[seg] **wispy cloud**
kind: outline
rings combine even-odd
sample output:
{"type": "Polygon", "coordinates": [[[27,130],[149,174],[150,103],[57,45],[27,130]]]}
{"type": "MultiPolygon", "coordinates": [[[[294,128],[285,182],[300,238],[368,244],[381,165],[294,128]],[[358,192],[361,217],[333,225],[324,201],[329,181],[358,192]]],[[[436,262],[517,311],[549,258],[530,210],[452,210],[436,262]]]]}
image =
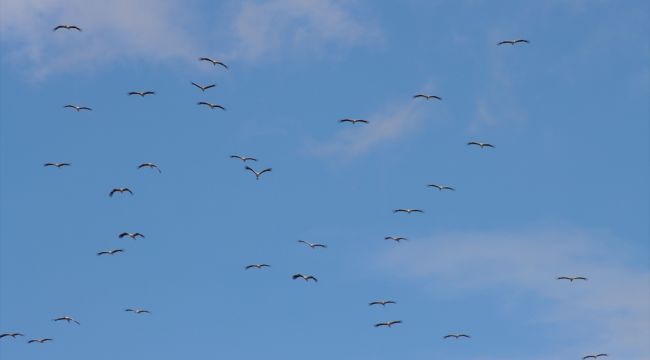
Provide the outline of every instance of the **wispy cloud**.
{"type": "Polygon", "coordinates": [[[276,57],[282,54],[290,53],[294,55],[306,53],[311,54],[319,54],[374,42],[380,38],[378,30],[369,19],[356,16],[350,8],[350,3],[333,0],[272,0],[263,2],[255,1],[244,1],[234,19],[235,46],[227,57],[248,60],[256,60],[262,57],[276,57]]]}
{"type": "Polygon", "coordinates": [[[592,348],[605,349],[621,358],[642,360],[650,357],[650,345],[646,342],[650,335],[650,272],[645,268],[640,269],[624,265],[625,259],[617,259],[615,247],[607,246],[607,241],[585,232],[573,231],[533,231],[490,233],[453,233],[437,234],[428,239],[419,239],[381,256],[380,263],[386,264],[392,273],[398,272],[403,276],[431,280],[432,287],[444,282],[446,292],[450,296],[461,296],[491,288],[503,289],[507,293],[523,293],[545,300],[549,305],[536,314],[536,321],[556,325],[560,329],[573,329],[579,324],[582,335],[588,332],[589,338],[585,339],[567,330],[566,336],[592,348]],[[586,283],[570,284],[555,280],[556,275],[586,275],[589,279],[586,283]],[[573,286],[570,292],[565,290],[566,286],[573,286]]]}

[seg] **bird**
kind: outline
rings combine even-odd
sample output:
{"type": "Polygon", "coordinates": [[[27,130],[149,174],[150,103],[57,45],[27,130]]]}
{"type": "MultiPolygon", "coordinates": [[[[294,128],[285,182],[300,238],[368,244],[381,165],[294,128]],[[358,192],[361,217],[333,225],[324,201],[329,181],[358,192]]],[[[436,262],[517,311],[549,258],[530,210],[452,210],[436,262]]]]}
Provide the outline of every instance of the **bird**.
{"type": "Polygon", "coordinates": [[[204,91],[208,89],[212,88],[216,86],[216,84],[212,84],[203,86],[198,84],[194,82],[191,82],[191,84],[198,88],[202,91],[204,91]]]}
{"type": "Polygon", "coordinates": [[[397,213],[402,212],[409,214],[414,213],[424,213],[424,211],[419,209],[400,209],[402,208],[393,210],[393,213],[397,213]]]}
{"type": "Polygon", "coordinates": [[[16,336],[25,336],[21,333],[2,333],[4,334],[0,334],[0,339],[5,337],[9,337],[16,338],[16,336]]]}
{"type": "Polygon", "coordinates": [[[456,190],[452,187],[447,186],[443,185],[435,184],[429,184],[428,187],[432,187],[436,188],[440,191],[445,190],[449,190],[453,191],[456,190]]]}
{"type": "Polygon", "coordinates": [[[318,282],[318,281],[315,277],[311,275],[295,274],[292,277],[293,280],[300,278],[304,279],[307,283],[310,279],[313,280],[314,282],[318,282]]]}
{"type": "Polygon", "coordinates": [[[480,148],[488,147],[491,148],[495,148],[495,146],[491,144],[487,143],[484,143],[473,141],[469,142],[468,141],[467,145],[475,145],[480,146],[480,148]]]}
{"type": "Polygon", "coordinates": [[[153,169],[156,169],[160,174],[161,172],[161,171],[159,167],[156,164],[152,163],[142,163],[136,168],[140,169],[145,167],[153,169]]]}
{"type": "Polygon", "coordinates": [[[141,309],[140,309],[129,308],[124,310],[127,312],[132,312],[136,314],[138,314],[145,313],[150,314],[151,312],[147,310],[141,309]]]}
{"type": "Polygon", "coordinates": [[[381,305],[384,306],[387,304],[396,304],[396,302],[391,300],[377,300],[379,301],[374,301],[369,303],[369,306],[377,305],[381,305]]]}
{"type": "Polygon", "coordinates": [[[64,108],[72,108],[76,110],[78,112],[82,111],[80,110],[85,110],[92,111],[92,109],[88,107],[82,106],[78,106],[70,104],[66,105],[65,104],[64,108]]]}
{"type": "Polygon", "coordinates": [[[138,232],[134,233],[123,232],[117,236],[120,238],[128,237],[127,236],[133,239],[134,240],[136,240],[137,237],[145,238],[146,237],[142,234],[138,232]]]}
{"type": "Polygon", "coordinates": [[[269,267],[271,266],[267,264],[250,264],[252,265],[248,265],[244,268],[247,270],[251,268],[262,269],[260,268],[269,267]]]}
{"type": "Polygon", "coordinates": [[[248,170],[254,173],[256,177],[256,180],[259,180],[260,176],[264,173],[267,172],[271,172],[272,170],[272,168],[267,168],[259,172],[255,171],[255,170],[248,166],[247,167],[246,165],[245,170],[248,170]]]}
{"type": "Polygon", "coordinates": [[[60,29],[73,30],[73,29],[76,30],[81,31],[83,30],[79,27],[75,25],[59,25],[55,27],[54,27],[52,31],[56,31],[60,29]]]}
{"type": "Polygon", "coordinates": [[[399,243],[400,241],[404,240],[408,240],[407,238],[396,236],[398,237],[392,236],[388,236],[383,239],[387,240],[391,240],[399,243]]]}
{"type": "Polygon", "coordinates": [[[123,252],[126,250],[122,249],[112,249],[114,250],[109,250],[101,251],[97,253],[97,256],[106,255],[113,255],[117,253],[123,252]]]}
{"type": "Polygon", "coordinates": [[[198,102],[197,105],[205,105],[209,107],[210,109],[214,109],[217,108],[221,109],[225,111],[227,109],[223,106],[218,104],[213,104],[208,102],[202,101],[200,102],[198,102]]]}
{"type": "Polygon", "coordinates": [[[587,355],[583,357],[582,356],[582,360],[590,359],[596,359],[600,357],[608,357],[608,354],[604,353],[601,353],[597,354],[593,354],[587,355]]]}
{"type": "Polygon", "coordinates": [[[470,336],[465,334],[449,334],[445,336],[444,335],[443,339],[452,338],[458,339],[462,337],[469,338],[470,338],[470,336]]]}
{"type": "Polygon", "coordinates": [[[434,95],[418,94],[412,97],[415,99],[418,98],[422,98],[426,100],[436,99],[437,100],[442,100],[442,98],[438,96],[434,95]]]}
{"type": "Polygon", "coordinates": [[[296,242],[305,244],[308,246],[313,249],[319,247],[323,248],[327,248],[327,246],[323,244],[313,243],[308,242],[303,240],[299,240],[296,242]]]}
{"type": "Polygon", "coordinates": [[[558,280],[568,280],[571,282],[573,282],[575,280],[585,280],[586,282],[587,278],[586,277],[578,276],[573,277],[569,276],[561,276],[556,278],[558,280]]]}
{"type": "Polygon", "coordinates": [[[42,338],[40,339],[32,339],[27,342],[30,343],[44,343],[49,341],[53,341],[53,339],[49,338],[42,338]]]}
{"type": "Polygon", "coordinates": [[[114,193],[118,192],[121,193],[127,192],[132,195],[133,195],[133,193],[130,189],[126,188],[113,188],[109,194],[110,197],[112,197],[114,193]]]}
{"type": "Polygon", "coordinates": [[[524,43],[528,44],[529,42],[528,40],[524,39],[516,39],[514,40],[506,40],[498,42],[497,45],[508,44],[513,45],[513,46],[520,43],[524,43]]]}
{"type": "Polygon", "coordinates": [[[217,60],[212,59],[207,57],[206,57],[199,58],[199,61],[205,61],[209,62],[213,64],[213,66],[220,65],[224,67],[226,69],[228,69],[228,66],[222,62],[217,60]]]}
{"type": "Polygon", "coordinates": [[[400,320],[393,320],[391,321],[378,323],[373,326],[376,327],[380,327],[385,326],[390,328],[391,327],[396,324],[400,324],[403,322],[400,320]]]}
{"type": "Polygon", "coordinates": [[[144,97],[147,95],[155,95],[155,92],[153,91],[145,91],[143,92],[133,91],[128,93],[129,96],[134,95],[138,95],[142,97],[144,97]]]}
{"type": "Polygon", "coordinates": [[[369,122],[369,121],[362,119],[355,119],[345,118],[347,119],[343,119],[339,120],[339,123],[350,123],[354,124],[359,123],[368,124],[369,122]]]}
{"type": "Polygon", "coordinates": [[[46,163],[45,162],[44,167],[55,167],[60,168],[65,166],[69,166],[72,164],[66,163],[46,163]]]}
{"type": "Polygon", "coordinates": [[[258,161],[256,158],[244,156],[238,155],[230,155],[230,158],[233,158],[238,159],[244,162],[249,161],[258,161]]]}
{"type": "Polygon", "coordinates": [[[69,324],[71,321],[79,325],[81,324],[76,320],[71,317],[67,316],[57,318],[52,320],[55,321],[67,321],[69,324]]]}

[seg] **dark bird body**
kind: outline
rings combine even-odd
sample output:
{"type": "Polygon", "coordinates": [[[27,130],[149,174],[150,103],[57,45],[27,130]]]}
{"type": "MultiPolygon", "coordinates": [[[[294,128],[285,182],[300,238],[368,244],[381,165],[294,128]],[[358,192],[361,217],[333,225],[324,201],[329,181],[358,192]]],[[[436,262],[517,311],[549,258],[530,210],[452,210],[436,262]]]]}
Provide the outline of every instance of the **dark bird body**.
{"type": "Polygon", "coordinates": [[[46,163],[45,162],[44,167],[55,167],[59,168],[67,166],[68,166],[72,165],[68,163],[46,163]]]}
{"type": "Polygon", "coordinates": [[[396,304],[396,302],[391,300],[380,300],[378,301],[374,301],[369,303],[369,306],[377,305],[381,305],[384,306],[388,304],[396,304]]]}
{"type": "Polygon", "coordinates": [[[412,97],[415,99],[418,98],[422,98],[426,100],[431,100],[433,99],[438,100],[442,100],[442,98],[438,96],[434,95],[418,94],[412,97]]]}
{"type": "Polygon", "coordinates": [[[148,95],[155,95],[155,92],[153,91],[146,91],[142,92],[135,91],[127,93],[129,96],[134,95],[138,95],[142,97],[144,97],[148,95]]]}

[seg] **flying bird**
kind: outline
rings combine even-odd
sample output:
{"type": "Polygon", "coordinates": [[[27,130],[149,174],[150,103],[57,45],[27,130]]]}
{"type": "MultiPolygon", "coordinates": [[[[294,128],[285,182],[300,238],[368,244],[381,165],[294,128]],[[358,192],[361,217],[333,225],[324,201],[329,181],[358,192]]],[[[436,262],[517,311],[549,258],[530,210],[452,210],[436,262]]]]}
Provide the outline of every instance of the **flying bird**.
{"type": "Polygon", "coordinates": [[[127,312],[132,312],[136,314],[140,314],[145,313],[150,314],[151,312],[147,310],[141,309],[140,309],[129,308],[124,310],[127,312]]]}
{"type": "Polygon", "coordinates": [[[438,96],[434,95],[418,94],[412,97],[415,99],[418,98],[422,98],[426,100],[436,99],[437,100],[442,100],[442,98],[438,96]]]}
{"type": "Polygon", "coordinates": [[[92,109],[88,107],[82,106],[78,106],[70,104],[66,105],[65,104],[64,108],[72,108],[76,110],[78,112],[82,111],[80,110],[85,110],[92,111],[92,109]]]}
{"type": "Polygon", "coordinates": [[[355,119],[345,118],[347,119],[343,119],[339,120],[339,123],[349,123],[354,124],[359,123],[368,124],[369,122],[369,121],[361,119],[355,119]]]}
{"type": "Polygon", "coordinates": [[[57,318],[52,320],[55,321],[65,321],[69,323],[72,322],[77,323],[75,324],[80,325],[80,323],[76,320],[71,317],[67,316],[57,318]]]}
{"type": "Polygon", "coordinates": [[[134,233],[123,232],[117,236],[120,238],[128,237],[127,236],[135,240],[137,239],[137,237],[145,238],[146,237],[142,234],[138,232],[134,233]]]}
{"type": "Polygon", "coordinates": [[[472,141],[470,142],[468,142],[467,145],[475,145],[480,147],[481,148],[487,147],[491,148],[495,148],[495,146],[491,144],[487,143],[484,143],[472,141]]]}
{"type": "Polygon", "coordinates": [[[53,341],[53,339],[49,338],[43,338],[41,339],[33,339],[28,341],[28,343],[44,343],[49,341],[53,341]]]}
{"type": "Polygon", "coordinates": [[[596,359],[600,357],[608,357],[608,354],[604,353],[601,353],[597,354],[593,354],[587,355],[581,358],[584,360],[589,359],[596,359]]]}
{"type": "Polygon", "coordinates": [[[120,253],[126,251],[123,249],[112,249],[114,250],[109,250],[101,251],[97,253],[97,256],[108,255],[113,255],[117,253],[120,253]]]}
{"type": "Polygon", "coordinates": [[[454,191],[455,189],[451,187],[443,185],[435,184],[429,184],[428,187],[432,187],[436,188],[440,191],[445,190],[449,190],[454,191]]]}
{"type": "Polygon", "coordinates": [[[221,109],[225,111],[227,109],[223,106],[218,104],[213,104],[208,102],[202,101],[200,102],[198,102],[197,105],[203,105],[207,106],[211,109],[213,109],[217,108],[221,109]]]}
{"type": "Polygon", "coordinates": [[[262,268],[266,267],[270,267],[270,265],[266,264],[252,264],[245,267],[246,271],[247,270],[251,268],[261,269],[262,268]]]}
{"type": "Polygon", "coordinates": [[[201,61],[206,61],[212,63],[213,66],[220,65],[224,67],[226,69],[228,69],[228,66],[222,62],[217,60],[212,59],[207,57],[203,57],[198,59],[201,61]]]}
{"type": "Polygon", "coordinates": [[[327,246],[323,244],[313,243],[308,242],[303,240],[299,240],[296,242],[305,244],[308,246],[313,249],[319,247],[323,248],[327,248],[327,246]]]}
{"type": "Polygon", "coordinates": [[[369,306],[377,305],[381,305],[384,306],[387,304],[396,304],[396,302],[391,300],[380,300],[378,301],[374,301],[369,303],[369,306]]]}
{"type": "Polygon", "coordinates": [[[161,172],[161,171],[159,167],[156,164],[152,163],[142,163],[136,168],[140,169],[145,167],[153,169],[156,169],[160,174],[161,172]]]}
{"type": "Polygon", "coordinates": [[[409,214],[414,213],[424,213],[424,211],[419,209],[397,209],[393,210],[393,213],[397,213],[402,212],[409,214]]]}
{"type": "Polygon", "coordinates": [[[310,279],[313,280],[314,282],[318,282],[318,281],[315,277],[311,275],[295,274],[292,277],[293,280],[300,278],[304,279],[307,283],[310,279]]]}
{"type": "Polygon", "coordinates": [[[236,155],[231,155],[230,158],[235,158],[240,160],[244,162],[249,161],[259,161],[256,158],[244,156],[236,155]]]}
{"type": "Polygon", "coordinates": [[[75,25],[59,25],[55,27],[54,27],[52,31],[56,31],[60,29],[73,30],[82,31],[82,29],[75,25]]]}
{"type": "Polygon", "coordinates": [[[110,198],[111,197],[116,193],[118,192],[121,193],[127,192],[132,195],[133,195],[133,193],[130,189],[126,188],[113,188],[109,194],[110,198]]]}
{"type": "Polygon", "coordinates": [[[204,85],[200,85],[194,82],[191,82],[191,84],[198,88],[202,91],[204,91],[208,89],[212,88],[216,86],[216,84],[211,84],[203,86],[204,85]]]}
{"type": "Polygon", "coordinates": [[[0,339],[5,337],[9,337],[16,338],[16,336],[25,336],[21,333],[2,333],[4,334],[0,334],[0,339]]]}
{"type": "Polygon", "coordinates": [[[398,237],[392,236],[388,236],[383,239],[387,240],[391,240],[399,243],[399,242],[404,240],[408,240],[407,238],[396,236],[398,237]]]}
{"type": "Polygon", "coordinates": [[[256,180],[259,180],[260,176],[264,173],[267,172],[271,172],[272,170],[272,168],[267,168],[259,172],[256,171],[251,168],[252,167],[247,166],[246,165],[245,170],[248,170],[254,173],[256,177],[256,180]]]}
{"type": "Polygon", "coordinates": [[[578,276],[574,277],[566,276],[561,276],[556,278],[558,280],[568,280],[571,282],[573,282],[575,280],[585,280],[586,282],[587,278],[585,277],[578,276]]]}
{"type": "Polygon", "coordinates": [[[445,336],[444,335],[443,339],[452,338],[458,339],[462,337],[469,338],[470,338],[470,336],[465,334],[449,334],[445,336]]]}
{"type": "Polygon", "coordinates": [[[66,163],[46,163],[45,162],[44,167],[55,167],[60,168],[65,166],[69,166],[72,164],[66,163]]]}
{"type": "Polygon", "coordinates": [[[506,40],[498,42],[497,45],[509,44],[514,46],[515,45],[520,43],[524,43],[528,44],[529,42],[528,40],[524,39],[516,39],[514,40],[506,40]]]}
{"type": "Polygon", "coordinates": [[[403,322],[400,320],[392,320],[394,321],[383,322],[375,324],[374,327],[380,327],[385,326],[390,328],[391,327],[396,324],[400,324],[403,322]]]}
{"type": "Polygon", "coordinates": [[[134,95],[138,95],[142,97],[145,97],[147,95],[155,95],[155,92],[153,91],[146,91],[142,92],[135,91],[127,93],[129,96],[134,95]]]}

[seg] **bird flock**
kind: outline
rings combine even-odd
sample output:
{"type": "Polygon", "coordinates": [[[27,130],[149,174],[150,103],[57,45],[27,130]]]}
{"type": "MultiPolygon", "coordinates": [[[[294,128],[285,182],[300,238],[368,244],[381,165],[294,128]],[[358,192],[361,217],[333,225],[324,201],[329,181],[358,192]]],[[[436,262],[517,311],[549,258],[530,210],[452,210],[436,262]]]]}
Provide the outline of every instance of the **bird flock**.
{"type": "MultiPolygon", "coordinates": [[[[254,175],[256,180],[260,180],[264,174],[272,172],[272,168],[264,168],[257,170],[247,165],[248,162],[258,162],[257,158],[233,153],[230,158],[239,160],[245,164],[244,169],[254,175]]],[[[319,281],[316,276],[311,274],[295,273],[290,278],[294,280],[302,279],[306,283],[318,283],[319,281]]],[[[397,325],[404,326],[402,320],[390,320],[374,323],[374,328],[392,328],[397,325]]],[[[346,118],[337,121],[343,124],[372,126],[370,120],[346,118]]],[[[126,195],[133,196],[134,192],[126,187],[115,187],[107,195],[112,198],[117,195],[126,195]]],[[[415,100],[434,101],[442,101],[442,96],[420,93],[411,97],[415,100]]],[[[393,210],[393,214],[403,214],[407,215],[422,214],[425,210],[412,208],[399,208],[393,210]]],[[[53,32],[66,31],[83,32],[79,26],[67,24],[62,24],[53,28],[53,32]]],[[[96,256],[107,257],[125,253],[125,249],[117,248],[115,249],[97,251],[96,256]]],[[[219,66],[226,70],[230,68],[222,61],[207,57],[199,57],[198,61],[210,63],[215,67],[219,66]]],[[[506,45],[512,46],[531,43],[525,39],[514,39],[497,42],[497,46],[506,45]]],[[[133,240],[144,239],[145,235],[139,232],[123,232],[118,235],[119,239],[127,237],[133,240]]],[[[302,240],[296,241],[313,250],[326,249],[328,245],[302,240]]],[[[448,333],[441,338],[457,340],[472,339],[470,335],[463,333],[448,333]]],[[[218,109],[225,111],[227,109],[222,105],[205,101],[199,101],[196,105],[203,106],[211,110],[218,109]]],[[[481,149],[496,149],[493,144],[475,141],[468,141],[466,146],[475,146],[481,149]]],[[[378,306],[397,305],[397,301],[381,299],[369,302],[368,306],[378,306]]],[[[253,269],[257,270],[270,269],[272,265],[264,263],[256,263],[243,266],[245,270],[253,269]]],[[[51,319],[55,322],[73,323],[77,325],[82,324],[71,316],[66,315],[51,319]]],[[[162,175],[161,169],[154,163],[149,162],[138,165],[136,169],[151,169],[162,175]]],[[[571,283],[575,281],[587,281],[585,276],[556,276],[556,280],[565,280],[571,283]]],[[[142,98],[155,95],[156,91],[128,91],[128,96],[138,96],[142,98]]],[[[441,184],[429,184],[425,186],[441,191],[456,191],[454,187],[441,184]]],[[[44,338],[31,338],[27,340],[27,344],[44,344],[55,340],[45,336],[44,338]]],[[[25,337],[24,333],[16,332],[5,332],[0,335],[0,341],[9,338],[25,337]]],[[[43,166],[61,169],[72,165],[66,162],[46,162],[43,166]]],[[[193,81],[189,83],[204,93],[208,90],[214,88],[216,84],[203,85],[193,81]]],[[[91,107],[68,104],[63,107],[72,109],[77,112],[92,111],[91,107]]],[[[123,310],[136,315],[151,314],[149,310],[138,308],[128,308],[123,310]]],[[[409,240],[403,236],[391,235],[384,238],[397,244],[409,240]]],[[[595,353],[582,356],[583,360],[607,357],[607,353],[595,353]]]]}

